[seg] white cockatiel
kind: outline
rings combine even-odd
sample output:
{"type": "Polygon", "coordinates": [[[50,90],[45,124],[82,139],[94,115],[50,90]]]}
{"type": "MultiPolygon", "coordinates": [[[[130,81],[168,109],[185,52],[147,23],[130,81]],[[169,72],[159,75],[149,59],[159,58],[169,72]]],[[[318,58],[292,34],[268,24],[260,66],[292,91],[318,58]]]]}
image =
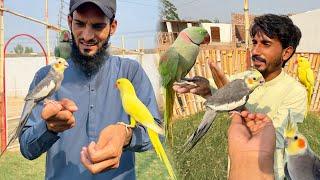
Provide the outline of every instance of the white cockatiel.
{"type": "Polygon", "coordinates": [[[247,101],[250,94],[255,88],[264,83],[264,79],[261,73],[254,69],[246,72],[243,79],[236,79],[232,81],[216,91],[213,95],[207,98],[205,103],[206,111],[202,119],[202,120],[197,129],[189,138],[185,144],[185,148],[184,152],[186,151],[190,151],[197,143],[206,133],[209,129],[213,122],[216,116],[218,111],[227,111],[240,110],[247,101]]]}

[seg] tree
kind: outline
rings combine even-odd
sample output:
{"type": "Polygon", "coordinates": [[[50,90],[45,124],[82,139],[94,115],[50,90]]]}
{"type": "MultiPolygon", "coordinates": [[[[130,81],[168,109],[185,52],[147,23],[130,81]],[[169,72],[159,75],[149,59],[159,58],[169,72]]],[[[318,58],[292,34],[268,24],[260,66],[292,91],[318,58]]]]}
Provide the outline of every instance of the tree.
{"type": "Polygon", "coordinates": [[[202,23],[212,23],[212,21],[207,19],[200,19],[199,22],[202,23]]]}
{"type": "Polygon", "coordinates": [[[177,9],[174,4],[173,4],[168,0],[161,0],[162,6],[161,15],[163,19],[170,20],[180,20],[180,19],[177,13],[177,9]]]}
{"type": "Polygon", "coordinates": [[[21,44],[17,44],[15,48],[14,46],[14,52],[17,54],[22,54],[24,52],[24,48],[21,44]]]}
{"type": "Polygon", "coordinates": [[[24,53],[28,54],[29,53],[33,53],[33,48],[31,47],[25,47],[24,53]]]}

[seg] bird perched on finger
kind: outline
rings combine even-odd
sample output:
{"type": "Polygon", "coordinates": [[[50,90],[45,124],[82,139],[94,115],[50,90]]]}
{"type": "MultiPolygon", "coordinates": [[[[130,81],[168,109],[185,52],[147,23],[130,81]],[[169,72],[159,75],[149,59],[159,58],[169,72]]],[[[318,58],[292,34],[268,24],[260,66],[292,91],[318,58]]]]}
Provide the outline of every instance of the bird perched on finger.
{"type": "Polygon", "coordinates": [[[309,110],[311,104],[311,100],[314,86],[315,80],[313,72],[311,68],[311,65],[309,61],[306,57],[300,56],[299,58],[298,56],[296,63],[298,64],[297,73],[299,81],[306,87],[308,98],[307,96],[308,100],[307,110],[309,110]]]}
{"type": "Polygon", "coordinates": [[[147,130],[148,135],[156,153],[165,165],[171,178],[176,179],[173,169],[161,143],[158,134],[163,135],[164,133],[163,129],[156,123],[152,115],[148,109],[138,98],[135,92],[134,86],[132,84],[127,78],[121,78],[116,81],[116,86],[119,90],[123,108],[128,115],[130,115],[130,125],[123,124],[129,127],[134,128],[137,122],[143,125],[147,130]]]}
{"type": "Polygon", "coordinates": [[[247,101],[252,91],[256,88],[264,83],[264,79],[261,73],[254,69],[246,72],[243,79],[236,79],[225,85],[216,91],[211,96],[207,98],[205,103],[206,109],[205,113],[196,131],[189,137],[187,141],[184,145],[184,152],[190,151],[199,141],[207,132],[215,119],[218,112],[228,111],[241,110],[247,101]]]}
{"type": "Polygon", "coordinates": [[[34,89],[29,92],[25,98],[25,103],[23,111],[18,125],[14,133],[11,137],[3,152],[2,152],[0,156],[4,153],[7,148],[21,133],[23,128],[27,122],[28,119],[33,109],[36,105],[42,101],[45,101],[59,89],[61,85],[62,81],[64,77],[64,73],[65,69],[69,66],[65,59],[61,58],[57,58],[55,62],[51,64],[51,67],[46,76],[36,85],[34,89]]]}
{"type": "MultiPolygon", "coordinates": [[[[161,77],[162,85],[165,90],[165,109],[164,116],[166,136],[169,142],[169,145],[173,146],[172,127],[172,117],[175,94],[174,90],[172,89],[174,81],[181,83],[183,79],[188,73],[191,69],[195,63],[197,57],[200,50],[200,44],[206,44],[210,42],[210,36],[204,28],[200,27],[188,27],[180,32],[177,38],[169,48],[161,55],[160,59],[159,70],[161,77]]],[[[183,82],[188,83],[187,80],[183,82]]]]}
{"type": "Polygon", "coordinates": [[[288,115],[289,117],[288,124],[286,128],[284,133],[285,143],[285,149],[287,156],[287,162],[285,166],[285,174],[287,179],[294,180],[320,180],[320,160],[318,156],[312,151],[305,136],[298,132],[297,125],[293,122],[289,111],[288,115]]]}

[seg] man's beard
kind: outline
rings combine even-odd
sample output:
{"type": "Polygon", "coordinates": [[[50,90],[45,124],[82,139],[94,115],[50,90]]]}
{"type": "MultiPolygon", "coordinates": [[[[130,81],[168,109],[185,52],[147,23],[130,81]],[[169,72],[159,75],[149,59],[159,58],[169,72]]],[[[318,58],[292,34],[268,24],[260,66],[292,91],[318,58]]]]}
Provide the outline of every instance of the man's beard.
{"type": "Polygon", "coordinates": [[[98,72],[100,68],[101,68],[105,61],[105,56],[109,56],[109,52],[107,50],[109,46],[109,42],[110,34],[108,37],[104,43],[103,43],[102,47],[98,49],[98,50],[93,56],[83,55],[79,49],[79,47],[77,46],[73,36],[72,34],[72,43],[71,48],[72,46],[71,54],[71,58],[74,63],[88,76],[92,75],[98,72]]]}

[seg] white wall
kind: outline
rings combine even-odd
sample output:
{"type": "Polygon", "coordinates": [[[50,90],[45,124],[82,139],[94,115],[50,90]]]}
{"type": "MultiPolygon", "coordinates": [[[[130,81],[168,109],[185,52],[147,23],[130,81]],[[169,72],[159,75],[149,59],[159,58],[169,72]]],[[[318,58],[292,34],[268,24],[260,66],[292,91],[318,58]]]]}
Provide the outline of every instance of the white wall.
{"type": "Polygon", "coordinates": [[[232,41],[232,26],[231,24],[219,23],[201,23],[201,26],[205,28],[208,32],[210,35],[211,37],[211,31],[210,27],[219,27],[220,29],[220,38],[221,42],[223,42],[227,43],[232,41]]]}
{"type": "MultiPolygon", "coordinates": [[[[14,58],[6,58],[6,90],[7,96],[18,96],[23,97],[27,94],[29,86],[33,79],[34,75],[41,67],[45,66],[45,57],[16,57],[14,58]]],[[[159,74],[157,70],[157,62],[159,58],[159,54],[145,54],[142,58],[142,67],[146,72],[151,82],[157,97],[159,96],[160,90],[159,92],[160,86],[160,78],[159,74]]],[[[128,55],[124,57],[127,57],[138,60],[138,56],[132,55],[128,55]]]]}
{"type": "Polygon", "coordinates": [[[302,37],[300,41],[300,43],[297,49],[297,52],[320,52],[320,9],[310,11],[293,15],[291,16],[290,17],[294,23],[296,25],[299,27],[302,33],[302,37]]]}

